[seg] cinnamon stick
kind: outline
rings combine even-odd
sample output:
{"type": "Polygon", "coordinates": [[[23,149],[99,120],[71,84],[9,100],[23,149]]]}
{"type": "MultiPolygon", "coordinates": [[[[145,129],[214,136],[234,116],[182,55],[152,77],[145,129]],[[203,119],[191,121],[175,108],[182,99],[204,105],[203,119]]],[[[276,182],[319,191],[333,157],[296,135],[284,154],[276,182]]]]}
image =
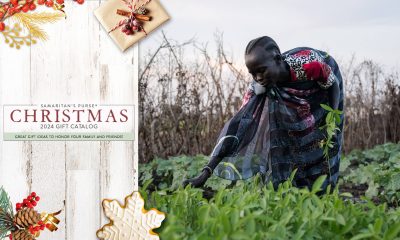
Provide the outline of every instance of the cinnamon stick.
{"type": "Polygon", "coordinates": [[[131,12],[126,11],[121,9],[117,9],[117,14],[122,15],[120,16],[130,17],[131,16],[131,12]]]}
{"type": "Polygon", "coordinates": [[[136,18],[142,21],[151,21],[151,17],[149,16],[139,14],[135,14],[135,18],[136,18]]]}
{"type": "MultiPolygon", "coordinates": [[[[151,17],[149,16],[138,14],[134,14],[135,18],[139,19],[137,20],[146,21],[151,21],[151,17]]],[[[117,9],[117,14],[122,15],[120,16],[130,17],[132,13],[128,11],[120,9],[117,9]]]]}

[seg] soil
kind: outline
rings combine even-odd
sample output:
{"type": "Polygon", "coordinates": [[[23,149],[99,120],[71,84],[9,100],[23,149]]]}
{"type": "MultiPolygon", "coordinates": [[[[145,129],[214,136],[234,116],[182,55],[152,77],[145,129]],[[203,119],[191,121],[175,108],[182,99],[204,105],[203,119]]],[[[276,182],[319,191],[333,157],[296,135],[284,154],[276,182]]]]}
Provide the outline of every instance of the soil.
{"type": "Polygon", "coordinates": [[[342,192],[347,192],[352,194],[354,198],[355,198],[359,199],[360,197],[365,195],[366,190],[368,189],[368,185],[366,184],[357,185],[347,184],[341,184],[339,187],[339,191],[342,192]]]}

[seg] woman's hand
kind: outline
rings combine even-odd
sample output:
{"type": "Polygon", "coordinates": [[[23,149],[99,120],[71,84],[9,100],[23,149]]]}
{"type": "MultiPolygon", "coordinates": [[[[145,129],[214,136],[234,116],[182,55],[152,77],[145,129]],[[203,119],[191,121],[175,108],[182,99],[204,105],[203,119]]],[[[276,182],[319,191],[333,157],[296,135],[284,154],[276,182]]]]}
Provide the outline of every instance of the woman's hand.
{"type": "Polygon", "coordinates": [[[198,176],[194,178],[188,179],[186,179],[183,183],[183,187],[185,187],[189,184],[190,184],[194,187],[199,188],[197,187],[202,187],[211,175],[211,172],[205,169],[203,169],[202,173],[198,176]]]}
{"type": "Polygon", "coordinates": [[[265,93],[267,88],[259,83],[255,81],[252,84],[252,89],[256,95],[259,95],[265,93]]]}

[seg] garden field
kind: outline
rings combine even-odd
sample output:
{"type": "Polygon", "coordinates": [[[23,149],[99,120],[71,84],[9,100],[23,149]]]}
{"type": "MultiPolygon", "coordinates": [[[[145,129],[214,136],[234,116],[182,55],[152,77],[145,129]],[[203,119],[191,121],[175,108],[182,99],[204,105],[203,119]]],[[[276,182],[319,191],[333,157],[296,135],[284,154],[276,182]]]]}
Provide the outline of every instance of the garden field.
{"type": "Polygon", "coordinates": [[[162,226],[157,230],[162,240],[171,239],[324,239],[400,239],[400,144],[387,143],[364,151],[353,151],[341,160],[341,175],[338,188],[331,193],[319,197],[317,193],[325,177],[318,178],[311,190],[292,187],[289,179],[275,191],[270,184],[265,185],[258,176],[246,181],[239,181],[235,183],[213,176],[202,189],[184,188],[180,187],[184,179],[196,176],[208,160],[207,156],[182,156],[165,159],[156,159],[148,163],[140,165],[140,191],[146,202],[146,208],[156,208],[168,214],[162,226]]]}

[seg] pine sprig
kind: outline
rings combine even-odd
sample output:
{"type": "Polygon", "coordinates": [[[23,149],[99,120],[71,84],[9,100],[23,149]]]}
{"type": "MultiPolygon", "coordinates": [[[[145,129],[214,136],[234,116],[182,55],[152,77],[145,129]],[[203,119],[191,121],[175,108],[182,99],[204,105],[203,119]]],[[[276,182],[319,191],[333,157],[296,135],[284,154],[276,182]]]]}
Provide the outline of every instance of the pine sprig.
{"type": "Polygon", "coordinates": [[[13,216],[14,215],[13,210],[12,204],[9,197],[7,193],[3,188],[4,187],[0,187],[0,208],[7,212],[8,213],[13,216]]]}
{"type": "Polygon", "coordinates": [[[43,29],[39,27],[40,24],[53,23],[63,18],[64,14],[60,12],[56,12],[52,13],[48,12],[41,12],[39,13],[19,13],[12,16],[15,19],[25,27],[30,33],[32,38],[35,38],[43,40],[47,40],[47,38],[48,38],[46,33],[43,29]]]}
{"type": "Polygon", "coordinates": [[[14,216],[12,204],[9,197],[7,193],[3,188],[4,187],[0,187],[0,239],[2,239],[8,235],[11,231],[15,230],[15,225],[13,221],[13,216],[14,216]]]}

